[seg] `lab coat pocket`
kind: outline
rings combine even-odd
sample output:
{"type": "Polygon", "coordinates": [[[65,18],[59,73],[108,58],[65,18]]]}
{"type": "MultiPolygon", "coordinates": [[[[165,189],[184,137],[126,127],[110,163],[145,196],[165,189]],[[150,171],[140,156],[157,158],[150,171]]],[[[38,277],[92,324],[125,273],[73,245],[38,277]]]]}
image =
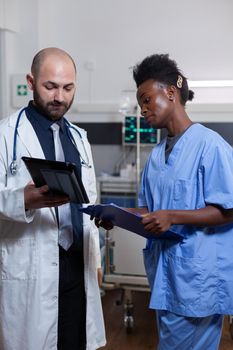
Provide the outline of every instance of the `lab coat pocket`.
{"type": "Polygon", "coordinates": [[[0,242],[1,255],[1,259],[0,263],[1,267],[1,280],[27,280],[36,279],[36,247],[35,240],[31,239],[2,239],[0,242]]]}
{"type": "Polygon", "coordinates": [[[181,307],[188,308],[198,303],[201,297],[201,291],[203,283],[203,263],[202,259],[198,258],[184,258],[170,254],[166,256],[165,265],[165,269],[164,269],[166,281],[168,286],[169,299],[170,299],[172,303],[179,305],[181,307]]]}

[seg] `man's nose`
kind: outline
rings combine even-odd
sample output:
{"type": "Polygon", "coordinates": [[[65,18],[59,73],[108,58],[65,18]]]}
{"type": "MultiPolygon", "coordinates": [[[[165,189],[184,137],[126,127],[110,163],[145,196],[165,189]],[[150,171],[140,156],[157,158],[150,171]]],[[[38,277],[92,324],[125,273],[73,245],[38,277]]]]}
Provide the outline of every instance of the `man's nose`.
{"type": "Polygon", "coordinates": [[[57,89],[55,93],[54,99],[59,102],[63,102],[64,100],[63,90],[61,89],[57,89]]]}

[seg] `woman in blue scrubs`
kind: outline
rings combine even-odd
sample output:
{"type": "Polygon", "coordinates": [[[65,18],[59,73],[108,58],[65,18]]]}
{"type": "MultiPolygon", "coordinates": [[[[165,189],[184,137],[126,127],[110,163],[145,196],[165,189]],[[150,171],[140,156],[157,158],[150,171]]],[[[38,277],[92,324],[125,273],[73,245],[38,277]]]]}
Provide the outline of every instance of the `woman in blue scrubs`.
{"type": "Polygon", "coordinates": [[[152,150],[143,172],[139,197],[139,206],[144,214],[142,221],[146,229],[154,234],[155,239],[148,240],[144,255],[145,265],[151,288],[150,307],[156,310],[159,339],[158,350],[218,350],[224,314],[233,314],[233,168],[233,149],[219,134],[197,123],[192,122],[186,112],[185,107],[187,100],[192,100],[194,94],[188,87],[187,80],[174,61],[164,54],[148,56],[132,70],[137,87],[137,97],[143,117],[153,127],[159,129],[165,128],[168,135],[152,150]],[[166,238],[162,237],[166,232],[166,238]]]}

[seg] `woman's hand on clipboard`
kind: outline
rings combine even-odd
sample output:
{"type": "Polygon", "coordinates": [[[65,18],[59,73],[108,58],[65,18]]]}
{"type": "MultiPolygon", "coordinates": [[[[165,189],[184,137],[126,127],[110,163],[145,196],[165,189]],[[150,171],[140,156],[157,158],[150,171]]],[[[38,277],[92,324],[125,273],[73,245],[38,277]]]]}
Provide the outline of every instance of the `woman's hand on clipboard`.
{"type": "Polygon", "coordinates": [[[110,230],[114,227],[113,223],[109,221],[103,220],[100,218],[92,217],[89,219],[93,220],[94,219],[95,226],[96,225],[99,229],[99,227],[103,227],[106,230],[110,230]]]}

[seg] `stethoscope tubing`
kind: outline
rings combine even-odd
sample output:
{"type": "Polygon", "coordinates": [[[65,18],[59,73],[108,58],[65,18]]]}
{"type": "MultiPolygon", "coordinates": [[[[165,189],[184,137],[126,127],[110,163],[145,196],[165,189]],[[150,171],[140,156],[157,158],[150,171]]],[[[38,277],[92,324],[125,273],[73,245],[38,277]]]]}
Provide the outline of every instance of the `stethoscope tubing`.
{"type": "Polygon", "coordinates": [[[81,141],[82,145],[87,161],[84,160],[80,153],[79,151],[79,153],[81,161],[81,165],[83,165],[89,168],[91,168],[91,165],[89,163],[89,159],[87,151],[85,147],[85,145],[81,134],[78,129],[73,126],[70,122],[65,119],[65,122],[68,127],[69,136],[71,140],[76,147],[78,149],[77,145],[72,134],[70,130],[71,129],[76,130],[74,131],[78,134],[81,141]]]}
{"type": "MultiPolygon", "coordinates": [[[[13,143],[13,148],[12,161],[10,165],[10,171],[13,176],[17,173],[17,138],[18,128],[21,117],[23,113],[26,109],[26,107],[22,108],[19,113],[17,118],[14,132],[13,143]]],[[[81,141],[82,145],[87,161],[84,160],[79,151],[78,150],[80,157],[81,161],[81,165],[91,168],[91,166],[89,163],[89,159],[87,151],[81,134],[77,128],[70,124],[70,122],[65,119],[65,122],[68,128],[69,132],[69,136],[72,142],[76,147],[77,149],[77,145],[72,134],[70,130],[71,129],[75,130],[77,134],[78,134],[81,141]]]]}
{"type": "Polygon", "coordinates": [[[13,147],[13,162],[16,161],[17,157],[16,151],[17,145],[17,135],[19,123],[22,115],[26,108],[23,108],[19,113],[19,115],[18,115],[16,123],[14,132],[13,147]]]}

